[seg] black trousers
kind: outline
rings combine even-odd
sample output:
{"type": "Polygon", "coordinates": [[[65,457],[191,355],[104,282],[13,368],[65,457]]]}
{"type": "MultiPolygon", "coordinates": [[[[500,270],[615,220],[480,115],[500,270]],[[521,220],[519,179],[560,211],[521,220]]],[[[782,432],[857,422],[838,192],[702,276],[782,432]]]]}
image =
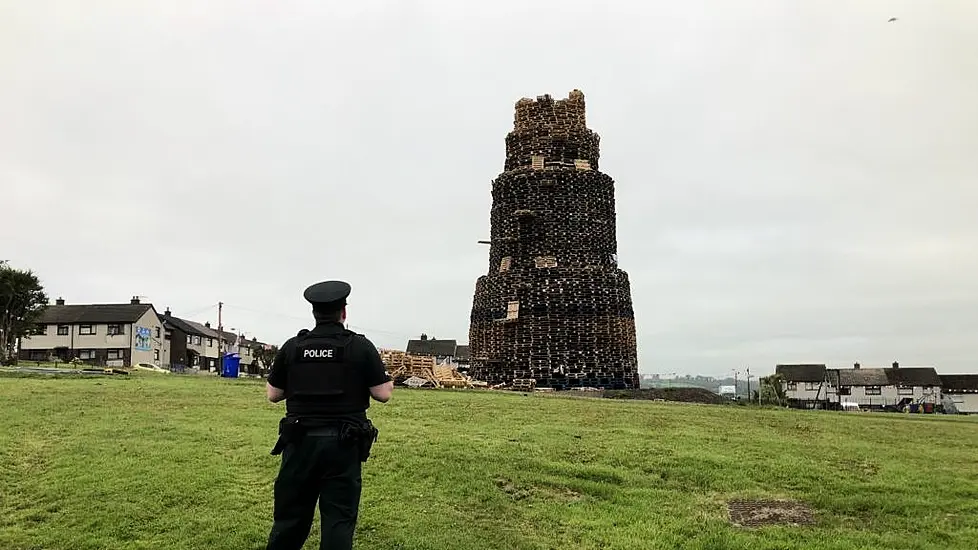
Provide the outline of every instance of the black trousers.
{"type": "Polygon", "coordinates": [[[321,519],[321,533],[320,550],[352,550],[361,492],[361,464],[355,441],[340,441],[336,433],[325,435],[309,433],[298,443],[291,443],[283,450],[280,470],[274,486],[274,520],[266,550],[300,550],[308,537],[314,517],[315,508],[318,500],[321,519]]]}

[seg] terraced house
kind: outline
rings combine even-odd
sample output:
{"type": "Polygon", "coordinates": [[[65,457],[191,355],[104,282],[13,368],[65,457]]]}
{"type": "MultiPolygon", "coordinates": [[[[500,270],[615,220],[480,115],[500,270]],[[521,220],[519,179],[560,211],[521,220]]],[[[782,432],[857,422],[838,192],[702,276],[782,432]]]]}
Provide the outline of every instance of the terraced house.
{"type": "Polygon", "coordinates": [[[251,340],[246,339],[244,335],[226,331],[216,331],[219,332],[224,343],[224,347],[225,353],[231,353],[238,354],[240,361],[240,367],[243,371],[252,373],[257,371],[254,367],[256,362],[255,349],[260,347],[263,348],[268,345],[260,342],[255,338],[251,340]]]}
{"type": "Polygon", "coordinates": [[[863,368],[857,363],[850,369],[838,369],[838,392],[840,402],[854,403],[872,408],[896,405],[901,402],[936,405],[941,402],[941,381],[935,368],[931,367],[902,367],[895,361],[890,368],[863,368]]]}
{"type": "Polygon", "coordinates": [[[217,369],[219,357],[218,334],[207,325],[181,318],[172,315],[168,307],[162,317],[165,333],[166,344],[164,355],[164,365],[173,368],[184,367],[205,370],[217,369]]]}
{"type": "Polygon", "coordinates": [[[220,363],[220,352],[238,354],[240,359],[240,368],[246,372],[253,372],[255,359],[254,348],[258,346],[266,346],[255,339],[247,340],[243,336],[227,331],[213,329],[209,322],[200,323],[172,315],[168,307],[162,317],[164,326],[166,345],[164,349],[163,366],[177,369],[181,367],[205,370],[218,370],[220,363]]]}
{"type": "Polygon", "coordinates": [[[790,402],[804,408],[810,408],[835,401],[836,389],[838,377],[834,375],[827,369],[825,364],[780,364],[776,366],[775,372],[782,376],[785,396],[790,402]]]}
{"type": "Polygon", "coordinates": [[[96,365],[128,367],[140,363],[160,365],[164,347],[163,326],[153,304],[141,303],[138,297],[133,297],[128,304],[66,304],[64,299],[59,298],[54,305],[49,305],[42,314],[35,331],[21,340],[18,355],[19,360],[44,362],[51,361],[67,362],[76,359],[96,365]]]}
{"type": "MultiPolygon", "coordinates": [[[[415,339],[409,340],[405,352],[413,355],[430,356],[435,358],[437,364],[441,364],[454,362],[458,353],[458,347],[456,339],[442,340],[438,340],[433,338],[429,338],[426,334],[422,334],[419,339],[415,339]]],[[[467,361],[468,353],[468,346],[464,346],[464,351],[467,361]]]]}
{"type": "Polygon", "coordinates": [[[864,368],[858,363],[847,369],[833,369],[821,364],[776,365],[776,372],[783,377],[783,389],[790,405],[799,408],[835,408],[846,402],[869,408],[882,408],[905,403],[938,405],[941,401],[941,379],[934,367],[902,367],[895,361],[889,368],[864,368]]]}
{"type": "Polygon", "coordinates": [[[940,376],[945,407],[956,413],[967,414],[978,414],[978,374],[949,374],[940,376]]]}

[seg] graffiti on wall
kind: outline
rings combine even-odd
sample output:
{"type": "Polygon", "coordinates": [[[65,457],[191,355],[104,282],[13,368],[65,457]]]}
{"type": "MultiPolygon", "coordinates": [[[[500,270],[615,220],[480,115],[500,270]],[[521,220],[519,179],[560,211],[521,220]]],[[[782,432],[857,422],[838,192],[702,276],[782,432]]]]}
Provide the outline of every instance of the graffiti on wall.
{"type": "Polygon", "coordinates": [[[151,348],[151,329],[147,327],[136,326],[134,348],[139,351],[149,351],[151,348]]]}

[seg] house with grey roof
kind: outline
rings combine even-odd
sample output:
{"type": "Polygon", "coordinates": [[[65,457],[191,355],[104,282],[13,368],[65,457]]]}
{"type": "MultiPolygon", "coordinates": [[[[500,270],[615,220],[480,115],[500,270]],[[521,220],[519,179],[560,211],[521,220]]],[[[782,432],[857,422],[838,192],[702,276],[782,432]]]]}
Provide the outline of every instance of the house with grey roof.
{"type": "Polygon", "coordinates": [[[164,356],[164,363],[173,367],[187,367],[205,370],[218,370],[221,352],[239,354],[241,370],[252,373],[255,360],[255,348],[268,346],[255,339],[247,340],[243,336],[228,331],[214,329],[209,322],[202,323],[174,316],[167,307],[162,317],[165,329],[167,344],[164,356]]]}
{"type": "Polygon", "coordinates": [[[233,353],[238,354],[240,361],[240,366],[243,371],[254,373],[252,367],[255,362],[255,348],[265,345],[258,342],[257,339],[248,340],[243,334],[222,330],[218,330],[221,339],[224,343],[224,348],[225,353],[233,353]]]}
{"type": "Polygon", "coordinates": [[[952,412],[964,414],[978,414],[978,374],[951,374],[949,375],[940,375],[941,388],[946,408],[954,410],[952,412]]]}
{"type": "Polygon", "coordinates": [[[162,316],[167,344],[164,356],[164,364],[174,369],[185,367],[208,370],[217,368],[219,355],[217,343],[217,333],[205,325],[172,315],[168,307],[162,316]]]}
{"type": "Polygon", "coordinates": [[[801,408],[826,408],[830,402],[835,402],[836,386],[829,383],[829,371],[824,364],[777,364],[774,372],[782,377],[782,388],[790,406],[801,408]]]}
{"type": "Polygon", "coordinates": [[[406,349],[406,353],[414,355],[431,356],[435,358],[436,362],[440,364],[451,362],[455,362],[457,354],[458,345],[456,339],[444,340],[429,338],[426,334],[422,334],[419,339],[415,339],[409,340],[406,349]]]}
{"type": "Polygon", "coordinates": [[[94,365],[127,367],[140,363],[161,365],[164,346],[163,325],[153,305],[149,303],[142,303],[138,297],[132,297],[129,304],[66,304],[64,298],[58,298],[54,304],[46,306],[34,331],[21,340],[18,353],[19,360],[44,362],[53,361],[69,362],[75,359],[94,365]]]}
{"type": "Polygon", "coordinates": [[[904,367],[895,362],[888,368],[863,368],[858,362],[850,369],[838,369],[838,394],[840,403],[857,403],[860,407],[877,408],[896,405],[902,402],[937,405],[941,403],[941,380],[934,367],[904,367]]]}

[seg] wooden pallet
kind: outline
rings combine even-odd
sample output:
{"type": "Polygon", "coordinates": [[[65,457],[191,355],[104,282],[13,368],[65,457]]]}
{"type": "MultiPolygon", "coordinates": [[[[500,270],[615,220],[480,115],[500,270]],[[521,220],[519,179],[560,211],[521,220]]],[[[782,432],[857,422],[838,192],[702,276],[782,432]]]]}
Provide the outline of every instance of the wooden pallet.
{"type": "Polygon", "coordinates": [[[392,379],[409,379],[413,378],[427,381],[430,386],[435,388],[452,387],[456,388],[461,387],[470,388],[475,386],[472,380],[458,372],[456,365],[437,365],[434,357],[409,354],[403,351],[381,349],[380,355],[392,379]]]}

